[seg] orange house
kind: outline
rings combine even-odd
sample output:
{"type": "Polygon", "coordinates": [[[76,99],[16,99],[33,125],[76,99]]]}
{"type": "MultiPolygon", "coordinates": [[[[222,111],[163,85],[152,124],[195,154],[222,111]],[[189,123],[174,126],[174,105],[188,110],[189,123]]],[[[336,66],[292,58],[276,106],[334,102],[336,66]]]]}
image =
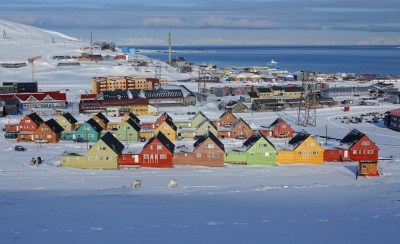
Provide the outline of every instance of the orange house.
{"type": "Polygon", "coordinates": [[[97,114],[93,116],[93,119],[100,125],[103,130],[107,130],[107,126],[110,121],[100,112],[98,113],[97,114]]]}
{"type": "Polygon", "coordinates": [[[236,116],[234,116],[232,112],[228,111],[225,111],[219,118],[219,120],[217,126],[224,127],[228,127],[237,120],[236,116]]]}
{"type": "Polygon", "coordinates": [[[228,138],[245,139],[249,138],[253,133],[252,129],[251,128],[242,118],[238,118],[232,123],[230,127],[218,131],[218,137],[223,138],[228,138]]]}
{"type": "Polygon", "coordinates": [[[294,129],[284,120],[280,117],[279,117],[265,130],[262,131],[263,134],[268,137],[283,138],[293,138],[294,129]]]}
{"type": "Polygon", "coordinates": [[[24,132],[34,132],[39,127],[40,123],[41,125],[44,121],[34,112],[30,114],[25,116],[19,123],[17,127],[17,131],[24,132]]]}
{"type": "Polygon", "coordinates": [[[39,126],[33,134],[34,139],[37,140],[44,140],[50,143],[57,143],[60,139],[61,132],[64,130],[54,119],[50,119],[39,126]]]}

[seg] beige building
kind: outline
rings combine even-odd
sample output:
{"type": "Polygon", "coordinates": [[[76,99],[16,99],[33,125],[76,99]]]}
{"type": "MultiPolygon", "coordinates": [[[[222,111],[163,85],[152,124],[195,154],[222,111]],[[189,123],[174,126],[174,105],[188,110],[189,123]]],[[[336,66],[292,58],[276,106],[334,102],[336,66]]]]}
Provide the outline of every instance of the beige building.
{"type": "Polygon", "coordinates": [[[133,90],[138,89],[151,90],[153,87],[153,82],[149,80],[142,76],[109,76],[105,77],[92,77],[92,92],[98,94],[99,94],[103,91],[126,90],[133,90]]]}

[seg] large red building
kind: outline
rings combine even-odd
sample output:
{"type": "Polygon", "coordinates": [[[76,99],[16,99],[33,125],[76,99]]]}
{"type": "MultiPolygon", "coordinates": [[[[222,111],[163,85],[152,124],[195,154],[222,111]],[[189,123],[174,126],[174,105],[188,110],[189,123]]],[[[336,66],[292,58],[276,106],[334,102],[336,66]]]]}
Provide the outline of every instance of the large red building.
{"type": "Polygon", "coordinates": [[[328,162],[337,161],[377,161],[378,159],[379,149],[375,143],[366,135],[356,129],[351,130],[344,138],[340,140],[339,144],[330,148],[324,150],[324,161],[328,162]]]}

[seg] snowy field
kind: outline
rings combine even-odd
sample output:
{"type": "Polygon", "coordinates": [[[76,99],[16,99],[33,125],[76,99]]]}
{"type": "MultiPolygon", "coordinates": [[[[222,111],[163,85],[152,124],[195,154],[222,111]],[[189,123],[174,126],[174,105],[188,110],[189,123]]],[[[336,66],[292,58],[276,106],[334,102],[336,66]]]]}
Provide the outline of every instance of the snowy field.
{"type": "MultiPolygon", "coordinates": [[[[328,136],[341,138],[353,128],[362,131],[379,145],[381,158],[380,167],[384,175],[376,178],[355,178],[356,163],[345,164],[265,166],[226,166],[222,168],[192,167],[181,167],[170,169],[106,170],[82,170],[57,167],[63,150],[85,149],[87,145],[64,142],[39,146],[33,143],[19,143],[28,148],[25,152],[14,152],[15,140],[4,140],[4,132],[0,132],[0,243],[211,243],[399,243],[400,205],[400,133],[386,129],[381,123],[344,124],[338,117],[359,115],[368,112],[382,112],[399,107],[388,104],[370,107],[351,107],[351,112],[344,113],[340,107],[317,110],[318,127],[304,128],[309,134],[325,136],[326,125],[328,136]],[[45,163],[38,167],[27,164],[33,156],[41,156],[45,163]],[[178,179],[178,188],[170,190],[167,186],[169,179],[178,179]],[[140,189],[130,189],[131,182],[136,179],[143,181],[140,189]]],[[[85,64],[78,68],[57,68],[50,56],[55,55],[78,53],[84,43],[58,34],[55,43],[47,43],[55,33],[48,35],[41,30],[31,29],[14,24],[7,33],[14,37],[0,52],[1,61],[21,61],[35,55],[44,56],[37,64],[37,78],[40,88],[46,90],[70,89],[68,100],[74,100],[78,94],[90,90],[90,79],[93,75],[120,74],[147,74],[146,70],[136,71],[127,66],[85,64]],[[29,33],[26,38],[19,33],[29,33]]],[[[297,111],[237,114],[255,128],[261,125],[267,126],[280,115],[292,125],[296,131],[304,129],[295,125],[297,111]]],[[[183,108],[178,111],[174,107],[165,109],[176,120],[189,118],[187,112],[201,110],[212,119],[222,114],[210,103],[205,106],[183,108]]],[[[30,66],[14,71],[1,69],[1,81],[17,80],[30,81],[30,66]]],[[[22,116],[0,119],[0,128],[10,122],[18,122],[22,116]]],[[[181,78],[179,74],[166,68],[165,72],[176,79],[181,78]]],[[[6,26],[11,24],[0,21],[0,25],[6,26]]],[[[85,116],[77,116],[81,122],[85,116]]]]}

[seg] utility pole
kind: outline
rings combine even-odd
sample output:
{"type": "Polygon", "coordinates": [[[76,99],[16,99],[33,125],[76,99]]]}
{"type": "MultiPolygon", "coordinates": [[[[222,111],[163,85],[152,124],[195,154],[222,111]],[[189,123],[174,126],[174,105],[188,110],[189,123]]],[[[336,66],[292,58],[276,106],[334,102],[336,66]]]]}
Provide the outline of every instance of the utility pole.
{"type": "Polygon", "coordinates": [[[168,38],[169,36],[168,44],[169,42],[168,57],[168,64],[171,65],[172,65],[172,46],[171,48],[172,44],[171,38],[171,34],[169,31],[168,38]]]}
{"type": "Polygon", "coordinates": [[[311,72],[305,72],[304,70],[303,74],[302,85],[302,90],[300,99],[299,104],[298,117],[297,124],[305,127],[308,126],[316,126],[316,99],[315,84],[314,82],[310,80],[311,72]],[[305,90],[306,86],[308,91],[305,90]]]}

